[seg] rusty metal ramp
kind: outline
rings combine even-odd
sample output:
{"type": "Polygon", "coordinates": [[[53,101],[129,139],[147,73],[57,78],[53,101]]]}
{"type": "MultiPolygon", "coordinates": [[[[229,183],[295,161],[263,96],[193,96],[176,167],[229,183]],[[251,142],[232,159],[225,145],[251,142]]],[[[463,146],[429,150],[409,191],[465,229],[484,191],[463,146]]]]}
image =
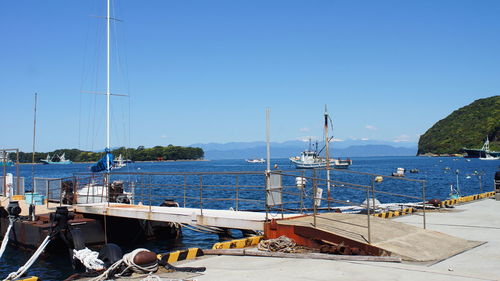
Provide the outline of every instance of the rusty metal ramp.
{"type": "Polygon", "coordinates": [[[370,217],[370,239],[368,233],[367,215],[334,213],[323,213],[316,216],[316,227],[314,227],[314,216],[303,216],[272,221],[265,226],[266,238],[273,238],[285,235],[295,240],[298,244],[315,247],[323,243],[341,244],[362,249],[368,254],[375,255],[393,255],[400,256],[403,260],[423,262],[442,260],[482,244],[481,242],[467,240],[442,233],[413,226],[403,223],[376,217],[370,217]]]}

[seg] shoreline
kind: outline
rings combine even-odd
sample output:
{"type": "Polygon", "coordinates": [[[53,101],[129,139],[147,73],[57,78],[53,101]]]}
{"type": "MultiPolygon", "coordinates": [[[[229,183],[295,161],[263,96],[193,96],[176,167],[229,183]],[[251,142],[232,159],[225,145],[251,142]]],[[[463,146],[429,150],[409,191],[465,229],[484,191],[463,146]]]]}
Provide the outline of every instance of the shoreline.
{"type": "MultiPolygon", "coordinates": [[[[155,160],[135,161],[130,163],[142,163],[171,162],[206,162],[211,161],[213,160],[205,159],[181,159],[177,160],[163,160],[159,161],[155,160]]],[[[19,165],[57,165],[59,164],[54,164],[34,163],[19,163],[19,165]]],[[[91,161],[89,162],[73,162],[70,164],[88,164],[95,163],[97,162],[91,161]]],[[[15,167],[15,162],[14,165],[9,167],[15,167]]],[[[63,164],[66,165],[71,165],[69,164],[63,164]]]]}

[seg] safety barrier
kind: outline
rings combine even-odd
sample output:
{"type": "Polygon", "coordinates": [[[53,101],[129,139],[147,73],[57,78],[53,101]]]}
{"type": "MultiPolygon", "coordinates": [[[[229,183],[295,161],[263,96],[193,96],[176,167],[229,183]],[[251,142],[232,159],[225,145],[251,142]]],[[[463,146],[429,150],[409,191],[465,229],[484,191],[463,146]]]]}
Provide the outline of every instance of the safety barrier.
{"type": "Polygon", "coordinates": [[[202,249],[198,248],[188,248],[190,249],[177,251],[163,254],[158,254],[157,257],[159,260],[163,260],[169,263],[178,262],[178,261],[194,259],[199,256],[203,256],[203,252],[202,249]]]}
{"type": "Polygon", "coordinates": [[[212,248],[213,249],[224,249],[243,248],[253,246],[258,244],[263,238],[263,236],[252,236],[254,237],[250,237],[242,239],[235,240],[224,242],[215,243],[212,248]]]}
{"type": "Polygon", "coordinates": [[[487,198],[495,196],[495,191],[490,191],[492,192],[488,192],[472,195],[466,196],[454,199],[450,199],[442,201],[441,203],[441,207],[452,206],[461,203],[468,202],[481,199],[487,198]]]}
{"type": "Polygon", "coordinates": [[[374,214],[372,215],[374,216],[382,218],[389,218],[406,215],[409,214],[416,212],[416,209],[414,208],[408,208],[399,210],[395,211],[391,211],[374,214]]]}

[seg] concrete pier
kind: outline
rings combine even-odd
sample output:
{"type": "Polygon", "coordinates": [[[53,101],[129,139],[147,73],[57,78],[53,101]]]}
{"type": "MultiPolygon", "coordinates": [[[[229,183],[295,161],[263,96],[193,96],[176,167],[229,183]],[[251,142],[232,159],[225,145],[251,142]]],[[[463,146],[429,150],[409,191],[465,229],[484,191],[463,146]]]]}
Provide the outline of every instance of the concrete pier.
{"type": "MultiPolygon", "coordinates": [[[[451,211],[427,213],[427,228],[463,239],[486,242],[474,248],[451,257],[447,259],[424,263],[393,263],[371,262],[314,260],[287,258],[277,258],[238,256],[216,256],[204,257],[194,260],[177,263],[176,266],[203,266],[207,268],[206,272],[200,274],[175,272],[171,273],[156,273],[165,280],[172,279],[219,280],[276,280],[280,281],[299,280],[422,280],[430,281],[435,280],[500,280],[500,202],[490,199],[486,199],[457,206],[451,211]]],[[[419,215],[412,215],[393,219],[397,221],[416,226],[421,226],[422,220],[419,215]]],[[[443,245],[433,245],[439,249],[443,245]]]]}

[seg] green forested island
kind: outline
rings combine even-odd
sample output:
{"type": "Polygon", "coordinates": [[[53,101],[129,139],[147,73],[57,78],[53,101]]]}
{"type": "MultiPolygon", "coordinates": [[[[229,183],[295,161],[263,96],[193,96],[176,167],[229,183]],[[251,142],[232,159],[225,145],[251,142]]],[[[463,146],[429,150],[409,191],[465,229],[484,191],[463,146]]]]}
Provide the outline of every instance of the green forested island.
{"type": "Polygon", "coordinates": [[[438,154],[447,154],[460,153],[462,148],[481,148],[487,137],[490,139],[490,150],[500,150],[500,96],[491,97],[477,100],[472,103],[453,112],[448,116],[435,124],[420,137],[418,145],[418,155],[429,153],[438,154]]]}
{"type": "MultiPolygon", "coordinates": [[[[124,159],[129,159],[133,161],[152,161],[175,160],[191,160],[202,159],[204,156],[204,152],[201,148],[195,147],[186,147],[170,145],[168,146],[157,146],[150,148],[145,148],[143,145],[136,148],[127,148],[123,147],[111,150],[113,154],[116,157],[121,154],[124,159]]],[[[42,159],[46,158],[49,153],[52,156],[56,154],[61,155],[65,152],[65,158],[75,162],[91,162],[98,161],[104,154],[104,152],[98,152],[84,151],[77,149],[60,149],[50,152],[35,152],[35,161],[38,162],[42,159]]],[[[19,162],[24,163],[32,163],[32,152],[19,152],[19,162]]],[[[10,153],[9,158],[15,162],[15,153],[10,153]]]]}

